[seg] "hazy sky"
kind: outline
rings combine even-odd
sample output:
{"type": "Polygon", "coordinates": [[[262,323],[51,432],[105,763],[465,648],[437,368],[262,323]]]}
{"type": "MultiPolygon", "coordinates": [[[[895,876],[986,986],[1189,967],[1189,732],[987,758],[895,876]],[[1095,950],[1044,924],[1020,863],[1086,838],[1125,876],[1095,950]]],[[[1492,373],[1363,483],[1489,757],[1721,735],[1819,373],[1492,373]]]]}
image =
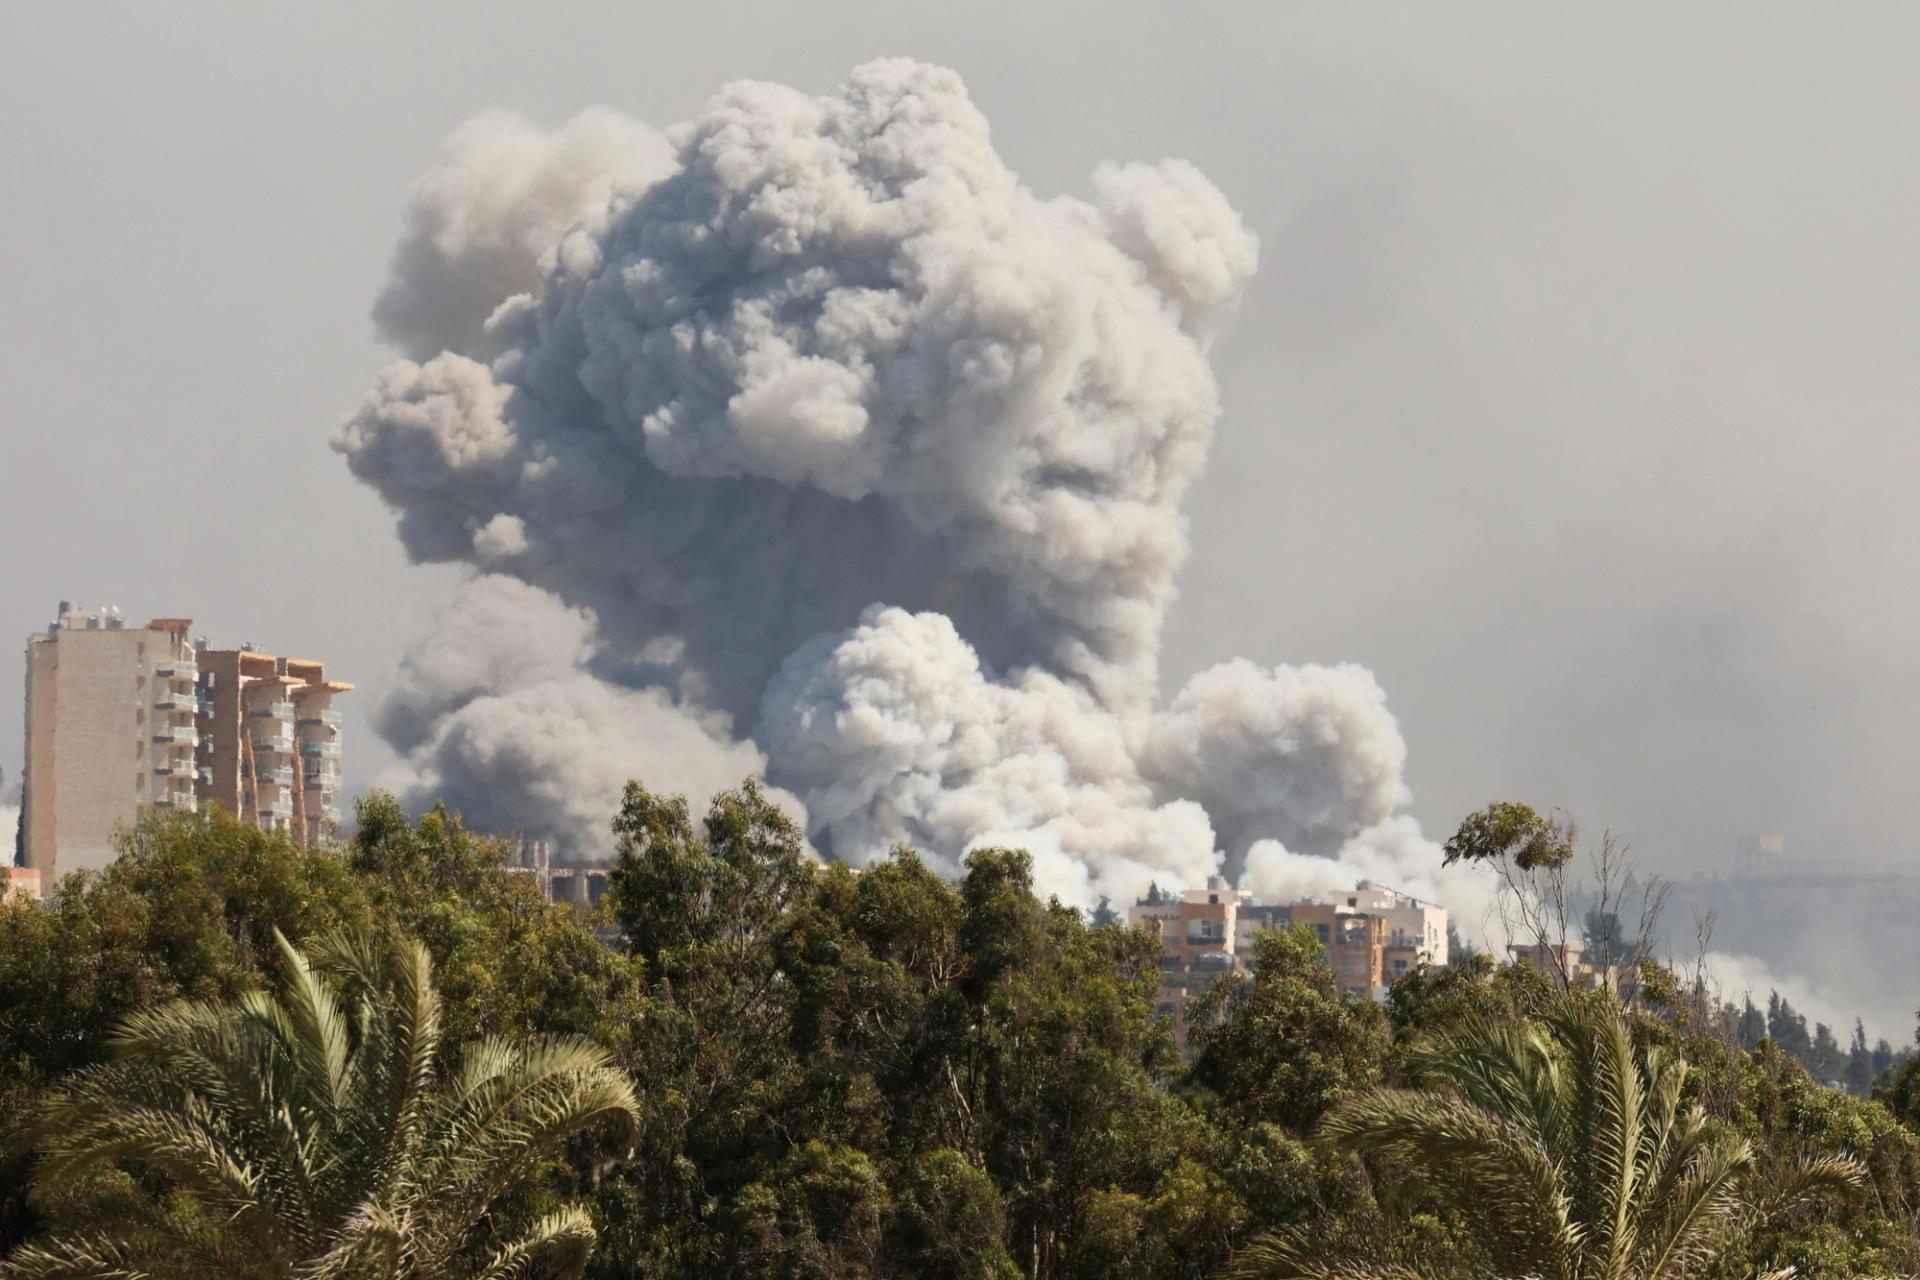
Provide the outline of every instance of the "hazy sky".
{"type": "MultiPolygon", "coordinates": [[[[10,18],[0,61],[0,616],[0,723],[20,723],[21,646],[62,597],[196,619],[210,637],[319,658],[361,686],[349,712],[348,776],[362,783],[389,761],[365,715],[455,575],[406,567],[387,515],[326,445],[387,358],[368,322],[410,185],[451,127],[484,108],[510,107],[547,126],[601,103],[664,126],[686,117],[727,80],[768,77],[821,93],[872,56],[908,55],[957,67],[995,127],[998,150],[1041,192],[1084,193],[1100,160],[1186,157],[1218,183],[1262,238],[1262,268],[1215,350],[1226,407],[1211,468],[1191,502],[1195,547],[1168,639],[1168,683],[1218,659],[1363,661],[1376,671],[1407,734],[1416,812],[1436,835],[1492,797],[1523,798],[1614,827],[1671,872],[1724,864],[1737,829],[1779,829],[1804,856],[1885,866],[1912,860],[1911,775],[1920,758],[1920,515],[1916,514],[1920,190],[1918,10],[1610,7],[1573,13],[1536,6],[1132,5],[669,6],[54,6],[10,18]]],[[[16,778],[22,742],[0,734],[0,767],[16,778]]]]}

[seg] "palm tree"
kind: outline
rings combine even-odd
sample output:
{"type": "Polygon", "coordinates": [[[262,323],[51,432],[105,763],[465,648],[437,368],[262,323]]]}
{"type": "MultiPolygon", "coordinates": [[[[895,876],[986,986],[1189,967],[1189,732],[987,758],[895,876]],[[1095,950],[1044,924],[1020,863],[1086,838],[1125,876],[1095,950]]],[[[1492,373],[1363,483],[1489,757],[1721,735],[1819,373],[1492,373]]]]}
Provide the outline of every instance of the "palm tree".
{"type": "MultiPolygon", "coordinates": [[[[1567,997],[1539,1023],[1476,1021],[1414,1054],[1410,1071],[1427,1088],[1374,1090],[1340,1106],[1321,1124],[1321,1139],[1345,1150],[1373,1155],[1469,1232],[1503,1274],[1557,1280],[1676,1280],[1691,1275],[1741,1223],[1859,1187],[1866,1175],[1858,1162],[1840,1157],[1804,1162],[1762,1179],[1749,1143],[1680,1101],[1688,1065],[1658,1047],[1640,1048],[1617,1002],[1597,992],[1567,997]]],[[[1314,1280],[1419,1280],[1419,1265],[1318,1256],[1305,1235],[1279,1235],[1252,1246],[1237,1263],[1238,1276],[1314,1280]]]]}
{"type": "Polygon", "coordinates": [[[40,1149],[35,1193],[58,1210],[62,1229],[0,1262],[5,1280],[168,1280],[212,1276],[281,1280],[578,1277],[596,1238],[584,1211],[571,1206],[545,1216],[512,1241],[495,1238],[488,1209],[525,1181],[571,1137],[604,1120],[629,1129],[639,1116],[631,1081],[586,1041],[484,1039],[467,1047],[452,1071],[442,1072],[440,1006],[426,949],[345,936],[323,941],[309,957],[276,935],[285,966],[276,993],[252,992],[235,1004],[181,1003],[132,1016],[111,1037],[112,1061],[76,1074],[24,1129],[25,1140],[40,1149]]]}

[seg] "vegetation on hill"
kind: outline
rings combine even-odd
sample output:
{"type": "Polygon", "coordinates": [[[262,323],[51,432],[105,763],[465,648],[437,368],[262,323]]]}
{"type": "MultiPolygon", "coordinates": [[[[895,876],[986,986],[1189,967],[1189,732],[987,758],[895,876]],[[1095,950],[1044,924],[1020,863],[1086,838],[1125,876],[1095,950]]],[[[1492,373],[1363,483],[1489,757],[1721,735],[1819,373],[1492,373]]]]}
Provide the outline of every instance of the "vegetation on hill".
{"type": "MultiPolygon", "coordinates": [[[[904,850],[861,871],[814,865],[794,825],[749,784],[694,819],[684,802],[631,787],[614,825],[621,857],[598,915],[557,908],[444,812],[410,822],[389,798],[365,801],[350,845],[307,853],[216,814],[155,819],[130,835],[125,856],[106,872],[67,881],[53,903],[0,905],[0,1112],[14,1120],[11,1162],[0,1170],[0,1254],[22,1268],[82,1219],[61,1170],[73,1151],[139,1203],[211,1221],[212,1205],[181,1171],[44,1122],[63,1107],[116,1105],[108,1081],[140,1034],[208,1034],[236,1009],[291,999],[288,982],[325,983],[348,1016],[347,1058],[381,1052],[392,991],[338,958],[360,945],[367,974],[431,962],[440,1046],[418,1096],[444,1100],[486,1044],[567,1042],[583,1068],[631,1080],[633,1124],[585,1126],[501,1183],[488,1213],[372,1195],[346,1169],[393,1163],[367,1126],[323,1123],[312,1139],[353,1132],[313,1234],[262,1237],[343,1243],[341,1204],[414,1204],[434,1276],[483,1267],[530,1231],[595,1232],[587,1277],[1212,1277],[1234,1267],[1340,1267],[1339,1275],[1485,1276],[1532,1264],[1516,1242],[1552,1235],[1575,1274],[1624,1238],[1667,1239],[1683,1182],[1712,1205],[1712,1249],[1683,1248],[1657,1273],[1638,1243],[1623,1274],[1740,1278],[1794,1266],[1813,1276],[1906,1274],[1920,1267],[1920,1143],[1912,1080],[1890,1072],[1879,1102],[1821,1086],[1770,1038],[1746,1047],[1659,983],[1627,1009],[1600,993],[1569,997],[1552,975],[1478,958],[1406,977],[1384,1006],[1339,995],[1310,936],[1264,935],[1253,967],[1194,1000],[1194,1057],[1183,1064],[1154,1005],[1159,945],[1143,933],[1034,898],[1026,853],[977,850],[956,885],[904,850]],[[1531,1141],[1547,1168],[1472,1185],[1447,1170],[1489,1170],[1531,1141]],[[1455,1150],[1434,1138],[1443,1115],[1496,1143],[1455,1150]],[[1787,1195],[1802,1183],[1843,1194],[1787,1195]],[[1620,1115],[1630,1078],[1636,1118],[1620,1115]]],[[[273,1216],[251,1207],[229,1225],[242,1234],[273,1216]]],[[[265,1157],[246,1155],[250,1178],[275,1178],[265,1157]]]]}

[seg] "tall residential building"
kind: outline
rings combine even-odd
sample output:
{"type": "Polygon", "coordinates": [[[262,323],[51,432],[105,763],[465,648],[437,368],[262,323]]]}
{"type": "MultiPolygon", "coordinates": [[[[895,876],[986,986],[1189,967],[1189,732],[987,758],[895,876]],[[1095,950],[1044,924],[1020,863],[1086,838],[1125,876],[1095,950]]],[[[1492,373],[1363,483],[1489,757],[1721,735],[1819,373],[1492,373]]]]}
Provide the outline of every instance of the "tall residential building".
{"type": "Polygon", "coordinates": [[[248,648],[221,650],[201,649],[198,716],[200,776],[199,796],[264,829],[290,830],[304,843],[320,838],[340,822],[341,774],[340,714],[332,705],[334,695],[351,690],[353,685],[328,679],[321,662],[278,657],[248,648]]]}
{"type": "Polygon", "coordinates": [[[292,829],[303,841],[320,835],[339,819],[339,728],[330,698],[352,686],[326,680],[320,664],[253,653],[211,651],[189,639],[190,620],[168,617],[130,628],[117,609],[82,610],[64,601],[54,623],[28,640],[26,683],[27,766],[24,775],[21,854],[48,890],[67,872],[104,867],[115,857],[114,834],[155,808],[194,811],[215,800],[240,817],[263,827],[292,829]]]}
{"type": "Polygon", "coordinates": [[[82,611],[63,601],[55,623],[29,640],[26,657],[26,765],[23,792],[24,866],[38,870],[47,888],[63,873],[106,866],[114,857],[113,834],[147,807],[196,808],[196,665],[185,619],[157,619],[139,628],[129,628],[117,610],[82,611]]]}

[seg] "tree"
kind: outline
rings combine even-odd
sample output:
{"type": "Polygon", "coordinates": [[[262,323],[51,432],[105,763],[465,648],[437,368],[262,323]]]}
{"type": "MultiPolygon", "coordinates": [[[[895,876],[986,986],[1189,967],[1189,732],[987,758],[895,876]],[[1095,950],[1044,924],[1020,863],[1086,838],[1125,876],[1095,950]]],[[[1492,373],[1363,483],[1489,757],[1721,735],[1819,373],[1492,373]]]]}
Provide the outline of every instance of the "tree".
{"type": "Polygon", "coordinates": [[[282,970],[275,993],[251,992],[236,1002],[180,1002],[129,1016],[109,1039],[113,1061],[77,1072],[39,1110],[25,1132],[41,1153],[34,1173],[37,1195],[55,1211],[51,1238],[19,1249],[0,1268],[7,1279],[227,1276],[250,1280],[379,1280],[579,1276],[595,1233],[583,1210],[562,1206],[503,1239],[488,1210],[528,1181],[576,1135],[605,1121],[628,1126],[639,1116],[632,1087],[599,1047],[578,1039],[515,1041],[492,1036],[470,1045],[442,1082],[442,1011],[427,950],[421,944],[375,942],[367,935],[336,935],[306,954],[276,935],[282,970]]]}
{"type": "Polygon", "coordinates": [[[1189,1009],[1190,1039],[1195,1048],[1192,1080],[1214,1091],[1224,1112],[1239,1123],[1270,1121],[1304,1134],[1338,1100],[1377,1081],[1384,1066],[1389,1040],[1385,1017],[1372,1001],[1346,997],[1339,992],[1317,936],[1304,925],[1257,934],[1251,975],[1225,974],[1189,1009]]]}
{"type": "Polygon", "coordinates": [[[1767,1034],[1766,1016],[1756,1007],[1749,993],[1744,999],[1735,1030],[1738,1047],[1744,1050],[1753,1050],[1767,1034]]]}
{"type": "Polygon", "coordinates": [[[1770,991],[1767,1012],[1767,1030],[1769,1038],[1787,1054],[1803,1065],[1811,1065],[1813,1040],[1808,1031],[1805,1018],[1794,1009],[1790,1002],[1775,991],[1770,991]]]}
{"type": "Polygon", "coordinates": [[[1848,1091],[1856,1097],[1866,1097],[1870,1093],[1874,1077],[1871,1052],[1868,1047],[1863,1020],[1856,1018],[1856,1024],[1846,1059],[1844,1080],[1848,1091]]]}
{"type": "MultiPolygon", "coordinates": [[[[1377,1159],[1475,1237],[1496,1273],[1576,1280],[1594,1275],[1641,1280],[1694,1275],[1748,1215],[1773,1216],[1803,1201],[1851,1191],[1866,1177],[1858,1162],[1840,1157],[1808,1161],[1765,1183],[1755,1177],[1751,1145],[1682,1101],[1688,1065],[1660,1048],[1640,1048],[1619,1004],[1608,996],[1565,997],[1541,1022],[1477,1021],[1415,1054],[1409,1070],[1421,1087],[1374,1090],[1345,1102],[1328,1116],[1318,1135],[1328,1145],[1377,1159]]],[[[1303,1234],[1277,1235],[1244,1254],[1236,1273],[1263,1277],[1352,1277],[1370,1274],[1366,1258],[1330,1257],[1303,1234]]],[[[1392,1274],[1415,1278],[1423,1273],[1416,1264],[1397,1264],[1392,1274]]]]}
{"type": "Polygon", "coordinates": [[[1619,914],[1613,911],[1604,911],[1597,907],[1588,912],[1583,923],[1584,940],[1590,954],[1601,964],[1623,962],[1635,957],[1635,949],[1629,941],[1619,914]]]}
{"type": "MultiPolygon", "coordinates": [[[[1504,934],[1531,945],[1533,963],[1552,972],[1564,989],[1580,978],[1573,941],[1576,902],[1589,896],[1574,880],[1572,865],[1578,834],[1571,817],[1549,817],[1520,802],[1497,802],[1468,816],[1445,844],[1444,863],[1473,862],[1490,868],[1497,876],[1497,902],[1504,934]]],[[[1650,951],[1669,886],[1656,876],[1643,889],[1638,883],[1628,845],[1605,832],[1589,850],[1587,868],[1594,892],[1583,924],[1590,960],[1603,972],[1618,967],[1626,970],[1622,993],[1634,990],[1633,970],[1650,951]],[[1638,902],[1637,938],[1630,943],[1620,914],[1632,899],[1638,902]]]]}
{"type": "Polygon", "coordinates": [[[1564,867],[1573,855],[1572,835],[1565,826],[1543,816],[1524,803],[1497,802],[1468,816],[1444,846],[1444,864],[1466,861],[1494,864],[1509,861],[1523,873],[1564,867]]]}

